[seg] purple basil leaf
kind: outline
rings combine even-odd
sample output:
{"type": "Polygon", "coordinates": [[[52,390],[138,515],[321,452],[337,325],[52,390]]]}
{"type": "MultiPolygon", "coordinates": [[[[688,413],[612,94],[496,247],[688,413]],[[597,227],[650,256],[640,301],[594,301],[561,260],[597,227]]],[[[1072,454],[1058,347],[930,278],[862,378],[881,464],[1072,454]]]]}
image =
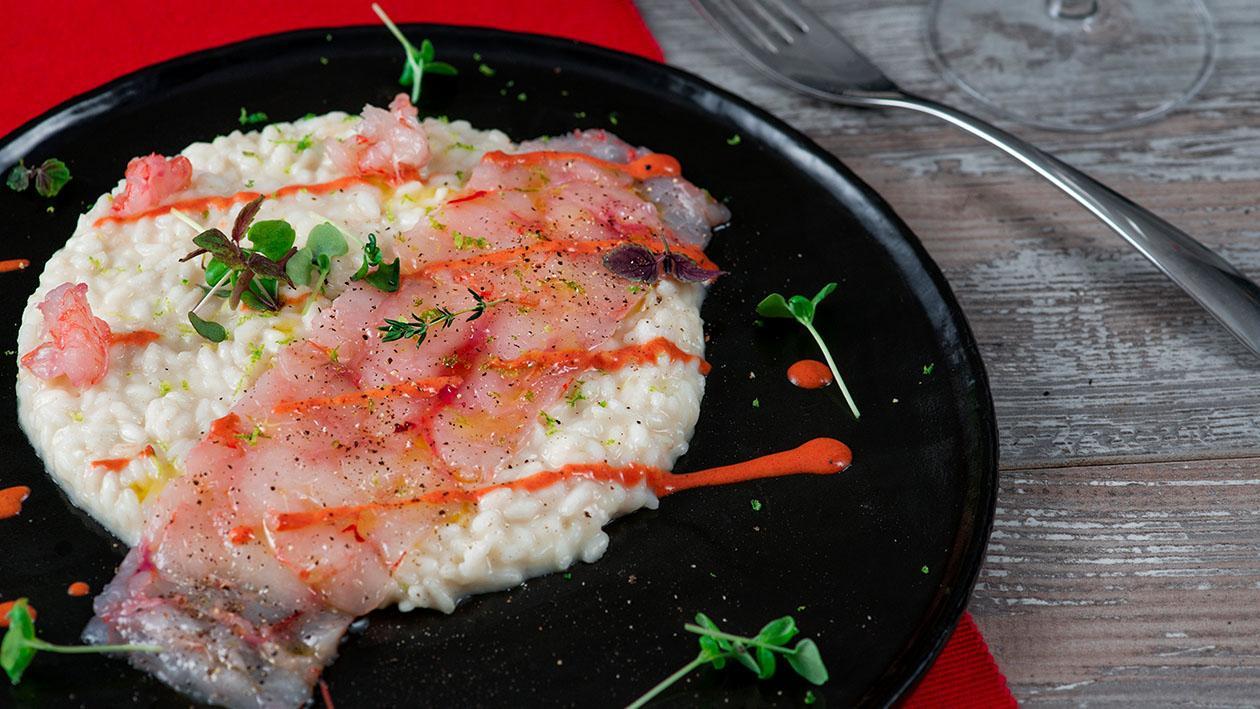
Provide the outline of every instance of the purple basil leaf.
{"type": "Polygon", "coordinates": [[[240,243],[248,228],[253,221],[259,210],[264,199],[264,197],[260,195],[242,208],[235,221],[231,236],[233,242],[240,243]]]}
{"type": "Polygon", "coordinates": [[[604,256],[603,261],[606,268],[614,274],[627,279],[648,282],[654,282],[658,279],[661,261],[651,249],[637,244],[621,244],[604,256]]]}
{"type": "Polygon", "coordinates": [[[668,256],[669,263],[667,270],[677,280],[689,282],[699,282],[708,281],[725,274],[725,271],[703,268],[692,259],[682,254],[672,251],[668,256]]]}

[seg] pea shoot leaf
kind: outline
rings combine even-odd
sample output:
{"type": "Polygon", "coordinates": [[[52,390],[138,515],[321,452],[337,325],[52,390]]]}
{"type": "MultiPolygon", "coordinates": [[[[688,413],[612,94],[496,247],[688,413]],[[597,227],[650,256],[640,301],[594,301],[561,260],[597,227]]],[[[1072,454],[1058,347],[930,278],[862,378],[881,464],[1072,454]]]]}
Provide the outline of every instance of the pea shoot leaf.
{"type": "Polygon", "coordinates": [[[0,665],[5,671],[13,685],[18,684],[24,672],[38,651],[29,645],[34,638],[34,623],[29,612],[27,599],[23,598],[15,602],[8,614],[9,629],[0,645],[0,665]]]}
{"type": "Polygon", "coordinates": [[[265,220],[252,223],[248,229],[247,236],[252,245],[254,250],[272,260],[277,261],[283,257],[293,245],[296,235],[294,229],[286,220],[265,220]]]}
{"type": "Polygon", "coordinates": [[[297,284],[312,286],[313,290],[320,290],[331,269],[332,259],[348,254],[348,244],[343,233],[331,223],[326,222],[313,228],[304,247],[296,252],[289,260],[286,270],[288,279],[297,284]]]}
{"type": "Polygon", "coordinates": [[[784,645],[799,633],[794,618],[790,616],[785,616],[774,620],[765,625],[757,635],[757,639],[763,642],[778,645],[784,645]]]}
{"type": "Polygon", "coordinates": [[[756,308],[756,312],[763,317],[774,318],[786,318],[791,319],[795,317],[783,296],[777,293],[772,293],[761,301],[756,308]]]}
{"type": "Polygon", "coordinates": [[[816,644],[811,639],[805,639],[798,642],[791,654],[786,654],[785,658],[789,664],[799,675],[815,685],[822,685],[829,679],[829,675],[816,644]]]}
{"type": "Polygon", "coordinates": [[[458,74],[456,67],[446,63],[434,61],[435,51],[433,44],[427,39],[423,40],[419,48],[412,44],[378,4],[372,3],[373,10],[404,49],[403,69],[399,78],[399,85],[412,87],[410,97],[413,104],[418,102],[421,90],[421,82],[425,73],[452,75],[458,74]]]}
{"type": "Polygon", "coordinates": [[[208,340],[216,343],[223,342],[227,337],[227,333],[224,327],[216,322],[203,319],[194,312],[190,311],[188,314],[189,321],[194,329],[199,335],[208,340]]]}
{"type": "Polygon", "coordinates": [[[780,293],[773,293],[765,297],[756,307],[757,314],[766,318],[794,319],[808,330],[822,352],[832,373],[835,383],[840,389],[855,419],[860,418],[860,414],[855,402],[838,370],[830,351],[813,324],[818,304],[837,289],[837,283],[827,283],[812,299],[802,295],[794,295],[786,299],[780,293]]]}
{"type": "Polygon", "coordinates": [[[363,280],[379,290],[386,292],[395,292],[398,290],[400,281],[400,259],[396,258],[391,264],[383,264],[373,272],[367,275],[363,280]]]}

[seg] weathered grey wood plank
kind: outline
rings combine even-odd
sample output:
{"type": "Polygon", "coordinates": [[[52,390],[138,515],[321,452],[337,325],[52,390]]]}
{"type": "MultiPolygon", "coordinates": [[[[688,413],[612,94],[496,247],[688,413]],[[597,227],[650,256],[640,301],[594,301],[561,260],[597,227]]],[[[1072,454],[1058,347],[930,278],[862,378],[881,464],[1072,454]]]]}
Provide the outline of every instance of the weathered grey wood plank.
{"type": "MultiPolygon", "coordinates": [[[[949,277],[977,334],[990,371],[1001,432],[1003,469],[996,531],[972,608],[1018,698],[1035,704],[1245,706],[1260,703],[1260,435],[1260,364],[1125,244],[1051,187],[992,149],[923,116],[834,108],[788,93],[742,64],[683,1],[638,0],[669,60],[764,106],[823,144],[883,194],[922,239],[949,277]]],[[[1087,170],[1218,249],[1245,270],[1260,277],[1260,227],[1254,213],[1260,186],[1260,20],[1253,0],[1207,0],[1220,29],[1220,61],[1213,79],[1191,106],[1156,124],[1102,135],[1057,134],[1004,125],[1087,170]]],[[[939,79],[923,43],[926,0],[810,2],[906,88],[968,108],[965,96],[939,79]]]]}
{"type": "Polygon", "coordinates": [[[998,513],[988,557],[971,609],[1019,698],[1030,703],[1110,702],[1209,705],[1244,704],[1260,700],[1260,569],[1260,467],[1254,459],[1197,462],[1058,468],[1009,472],[1003,476],[998,513]]]}
{"type": "MultiPolygon", "coordinates": [[[[1070,462],[1188,459],[1217,454],[1260,455],[1260,439],[1249,425],[1260,413],[1260,364],[1128,247],[1084,211],[1017,163],[932,119],[904,112],[872,112],[826,106],[778,88],[744,65],[685,3],[655,0],[640,3],[670,61],[732,89],[793,123],[847,162],[887,198],[923,240],[952,281],[977,334],[990,369],[1002,431],[1002,457],[1007,465],[1023,467],[1070,462]]],[[[1249,0],[1222,0],[1213,3],[1222,34],[1220,67],[1201,97],[1185,110],[1157,124],[1104,135],[1072,135],[1010,127],[1090,171],[1230,256],[1244,269],[1260,276],[1260,229],[1252,215],[1260,169],[1260,106],[1253,77],[1260,75],[1260,19],[1249,0]]],[[[911,89],[966,105],[966,99],[937,75],[922,40],[925,2],[848,0],[814,4],[886,70],[911,89]]]]}

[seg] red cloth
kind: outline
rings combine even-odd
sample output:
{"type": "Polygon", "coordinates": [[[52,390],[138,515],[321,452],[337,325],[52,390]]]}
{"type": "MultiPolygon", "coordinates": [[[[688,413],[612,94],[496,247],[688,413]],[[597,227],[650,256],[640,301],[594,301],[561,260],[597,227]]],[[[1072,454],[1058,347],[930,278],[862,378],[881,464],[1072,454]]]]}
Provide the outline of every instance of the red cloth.
{"type": "MultiPolygon", "coordinates": [[[[299,4],[269,0],[216,0],[212,3],[154,2],[147,0],[13,0],[0,3],[0,65],[7,69],[0,85],[0,136],[62,101],[130,71],[179,55],[260,35],[301,28],[379,23],[366,0],[308,0],[299,4]]],[[[460,0],[456,2],[418,2],[414,0],[384,0],[385,9],[396,22],[429,22],[488,26],[574,38],[660,60],[663,54],[630,0],[460,0]]],[[[971,618],[967,614],[927,676],[905,702],[904,707],[1008,707],[1016,704],[971,618]]]]}
{"type": "MultiPolygon", "coordinates": [[[[0,136],[57,104],[123,74],[172,57],[265,34],[315,27],[381,24],[370,8],[370,0],[306,0],[298,4],[276,0],[220,0],[199,3],[141,0],[0,0],[0,66],[5,67],[0,85],[0,136]]],[[[394,22],[426,22],[486,26],[575,38],[660,60],[662,53],[630,0],[459,0],[452,2],[405,0],[379,0],[394,22]]]]}
{"type": "Polygon", "coordinates": [[[963,616],[946,646],[932,667],[912,693],[902,704],[902,709],[1009,708],[1018,706],[972,617],[968,613],[963,616]]]}

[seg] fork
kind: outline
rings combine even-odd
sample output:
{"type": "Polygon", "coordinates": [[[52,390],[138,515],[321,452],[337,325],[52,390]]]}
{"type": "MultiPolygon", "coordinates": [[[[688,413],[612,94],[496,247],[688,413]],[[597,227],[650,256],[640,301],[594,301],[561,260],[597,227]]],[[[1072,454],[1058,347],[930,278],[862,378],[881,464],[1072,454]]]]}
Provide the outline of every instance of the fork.
{"type": "Polygon", "coordinates": [[[1260,356],[1260,287],[1216,253],[1181,230],[1084,173],[1019,138],[966,112],[904,91],[814,13],[796,0],[691,0],[701,14],[735,45],[745,58],[776,81],[816,98],[846,106],[908,109],[934,116],[994,145],[1045,178],[1081,204],[1132,245],[1251,350],[1260,356]]]}

